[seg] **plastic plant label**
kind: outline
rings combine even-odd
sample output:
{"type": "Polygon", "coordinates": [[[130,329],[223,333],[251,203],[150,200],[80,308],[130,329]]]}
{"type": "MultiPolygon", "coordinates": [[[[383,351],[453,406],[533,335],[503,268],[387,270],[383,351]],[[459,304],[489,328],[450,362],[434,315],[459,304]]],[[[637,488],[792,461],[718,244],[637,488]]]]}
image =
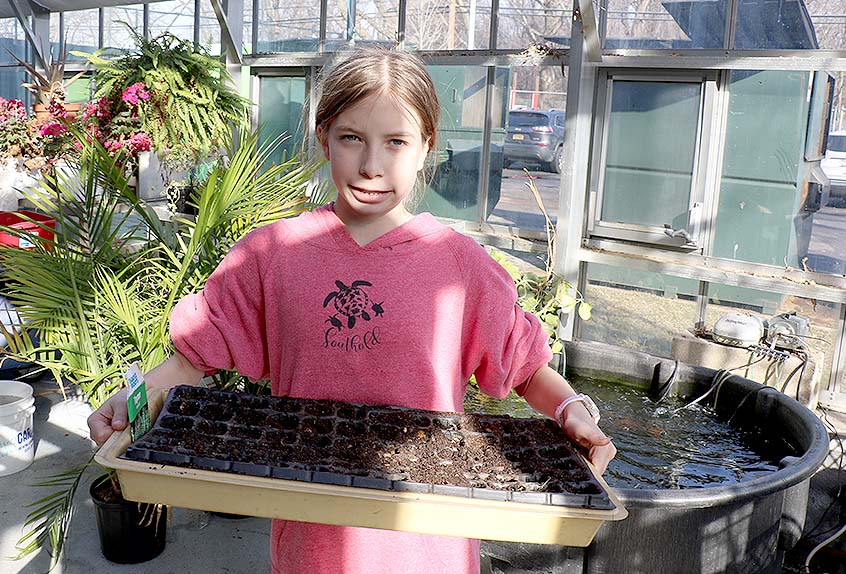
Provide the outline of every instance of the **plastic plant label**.
{"type": "Polygon", "coordinates": [[[131,440],[134,441],[141,437],[150,429],[151,425],[146,389],[144,378],[137,363],[133,363],[124,375],[128,384],[129,392],[127,396],[127,404],[130,427],[131,440]]]}

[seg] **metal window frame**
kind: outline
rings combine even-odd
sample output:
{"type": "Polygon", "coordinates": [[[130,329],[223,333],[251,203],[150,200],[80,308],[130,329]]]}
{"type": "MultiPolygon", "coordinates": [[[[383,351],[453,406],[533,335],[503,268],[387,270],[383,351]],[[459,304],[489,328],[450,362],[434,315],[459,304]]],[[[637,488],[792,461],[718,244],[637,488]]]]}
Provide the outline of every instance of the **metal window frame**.
{"type": "Polygon", "coordinates": [[[595,129],[593,154],[591,159],[592,171],[587,233],[589,237],[602,237],[637,242],[669,248],[683,248],[684,240],[667,236],[663,229],[655,226],[605,221],[602,217],[602,208],[605,192],[605,169],[607,158],[608,135],[614,81],[700,84],[700,98],[695,135],[695,143],[688,208],[688,230],[698,246],[697,252],[702,252],[703,238],[703,207],[705,199],[707,169],[713,130],[712,121],[716,89],[717,74],[710,72],[675,70],[661,70],[657,71],[641,70],[634,71],[603,68],[599,72],[596,84],[595,129]]]}

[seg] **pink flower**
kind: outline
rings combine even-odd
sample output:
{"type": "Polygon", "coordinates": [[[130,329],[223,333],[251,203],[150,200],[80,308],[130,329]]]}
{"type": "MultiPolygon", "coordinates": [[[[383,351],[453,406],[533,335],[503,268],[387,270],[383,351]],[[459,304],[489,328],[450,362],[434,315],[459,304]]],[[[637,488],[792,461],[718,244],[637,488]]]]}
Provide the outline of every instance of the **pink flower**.
{"type": "Polygon", "coordinates": [[[125,89],[122,95],[122,101],[136,106],[140,100],[145,100],[149,99],[150,95],[143,82],[138,82],[125,89]]]}
{"type": "Polygon", "coordinates": [[[60,135],[68,129],[66,125],[58,122],[50,122],[42,126],[40,130],[41,135],[44,136],[56,137],[60,135]]]}
{"type": "Polygon", "coordinates": [[[138,132],[130,137],[129,141],[129,145],[130,149],[134,152],[146,151],[150,151],[152,143],[150,139],[145,132],[138,132]]]}
{"type": "Polygon", "coordinates": [[[25,122],[28,118],[27,114],[22,102],[16,99],[8,100],[0,97],[0,123],[10,120],[14,120],[17,122],[25,122]]]}
{"type": "Polygon", "coordinates": [[[122,149],[124,145],[124,142],[117,140],[111,140],[104,142],[104,147],[109,151],[110,155],[114,155],[122,149]]]}
{"type": "Polygon", "coordinates": [[[67,112],[62,101],[56,97],[52,97],[48,105],[47,109],[50,117],[58,119],[62,119],[67,117],[67,112]]]}
{"type": "Polygon", "coordinates": [[[85,104],[85,107],[82,115],[82,119],[86,120],[89,118],[98,114],[99,106],[99,101],[90,101],[85,104]]]}
{"type": "Polygon", "coordinates": [[[101,98],[97,103],[98,108],[96,113],[98,120],[107,120],[111,118],[110,101],[106,98],[101,98]]]}

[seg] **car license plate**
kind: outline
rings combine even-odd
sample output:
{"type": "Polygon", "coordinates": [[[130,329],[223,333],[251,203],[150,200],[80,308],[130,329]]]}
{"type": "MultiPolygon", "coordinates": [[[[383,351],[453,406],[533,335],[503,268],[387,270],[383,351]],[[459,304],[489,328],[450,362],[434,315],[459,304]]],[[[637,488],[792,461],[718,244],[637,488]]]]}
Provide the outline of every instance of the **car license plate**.
{"type": "Polygon", "coordinates": [[[522,134],[513,134],[512,139],[515,140],[522,140],[524,139],[524,135],[522,134]]]}

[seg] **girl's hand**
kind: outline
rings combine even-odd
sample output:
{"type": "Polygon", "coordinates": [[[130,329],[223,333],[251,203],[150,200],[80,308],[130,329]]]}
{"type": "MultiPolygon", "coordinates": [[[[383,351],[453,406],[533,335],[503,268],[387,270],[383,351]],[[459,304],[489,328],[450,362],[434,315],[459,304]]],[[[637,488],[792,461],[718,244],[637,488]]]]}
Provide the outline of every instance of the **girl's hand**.
{"type": "Polygon", "coordinates": [[[609,463],[614,457],[617,451],[610,438],[606,436],[596,424],[586,409],[581,404],[573,404],[566,409],[562,428],[567,436],[585,453],[600,475],[604,473],[609,463]]]}
{"type": "Polygon", "coordinates": [[[88,417],[87,421],[90,431],[90,436],[98,446],[102,446],[111,435],[116,431],[121,431],[125,429],[128,423],[127,398],[128,389],[124,388],[119,391],[107,399],[96,411],[88,417]]]}

